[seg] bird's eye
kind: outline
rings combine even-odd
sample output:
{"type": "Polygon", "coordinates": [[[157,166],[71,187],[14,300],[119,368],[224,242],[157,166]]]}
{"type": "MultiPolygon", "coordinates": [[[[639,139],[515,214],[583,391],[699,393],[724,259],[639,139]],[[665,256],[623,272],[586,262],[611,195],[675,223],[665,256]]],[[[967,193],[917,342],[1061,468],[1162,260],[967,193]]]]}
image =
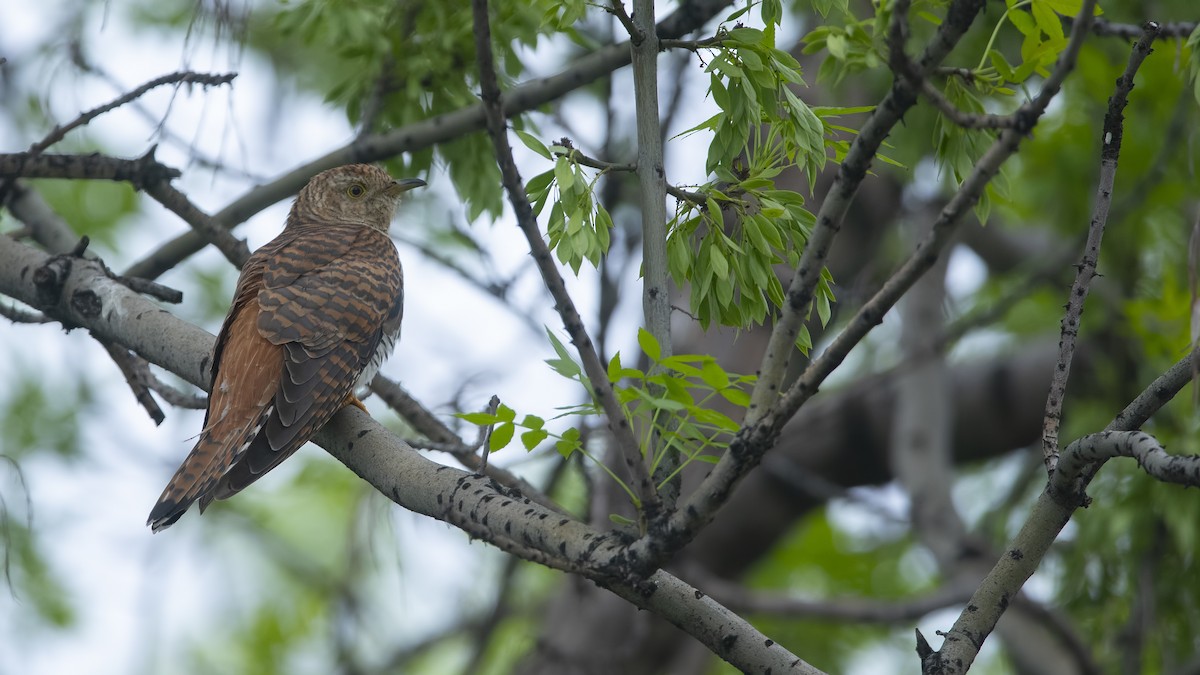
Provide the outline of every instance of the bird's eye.
{"type": "Polygon", "coordinates": [[[365,194],[366,190],[364,186],[356,183],[352,185],[347,188],[347,193],[350,197],[355,199],[360,198],[365,194]]]}

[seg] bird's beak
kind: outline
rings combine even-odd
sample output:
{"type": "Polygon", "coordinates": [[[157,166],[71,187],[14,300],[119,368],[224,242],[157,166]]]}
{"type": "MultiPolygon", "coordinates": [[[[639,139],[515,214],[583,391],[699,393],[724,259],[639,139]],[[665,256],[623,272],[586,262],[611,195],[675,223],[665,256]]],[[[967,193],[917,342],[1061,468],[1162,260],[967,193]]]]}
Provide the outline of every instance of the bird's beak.
{"type": "Polygon", "coordinates": [[[424,180],[413,178],[406,179],[394,180],[392,185],[389,190],[392,194],[397,195],[401,194],[415,188],[427,186],[427,184],[424,180]]]}

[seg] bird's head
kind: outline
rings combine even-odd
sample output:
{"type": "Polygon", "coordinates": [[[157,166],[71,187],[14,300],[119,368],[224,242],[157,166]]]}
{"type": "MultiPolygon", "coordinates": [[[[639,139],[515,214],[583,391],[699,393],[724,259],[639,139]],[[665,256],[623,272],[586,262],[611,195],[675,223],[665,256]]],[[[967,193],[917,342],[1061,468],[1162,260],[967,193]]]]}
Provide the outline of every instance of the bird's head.
{"type": "Polygon", "coordinates": [[[384,232],[388,230],[401,195],[409,190],[426,185],[421,179],[394,179],[384,170],[374,165],[354,164],[330,169],[315,175],[299,193],[289,218],[289,223],[298,219],[362,225],[384,232]]]}

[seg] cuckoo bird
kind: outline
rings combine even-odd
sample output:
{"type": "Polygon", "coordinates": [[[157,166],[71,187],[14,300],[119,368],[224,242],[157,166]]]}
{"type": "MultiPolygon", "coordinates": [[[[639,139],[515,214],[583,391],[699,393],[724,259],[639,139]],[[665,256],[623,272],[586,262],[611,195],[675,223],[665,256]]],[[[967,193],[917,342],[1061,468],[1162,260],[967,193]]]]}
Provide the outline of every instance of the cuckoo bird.
{"type": "Polygon", "coordinates": [[[205,421],[195,446],[171,479],[149,516],[148,525],[156,532],[175,523],[194,501],[202,512],[215,499],[225,499],[239,492],[295,452],[346,404],[362,406],[353,392],[370,381],[398,339],[402,314],[403,278],[397,250],[386,234],[402,193],[426,183],[418,179],[395,180],[379,167],[361,164],[338,167],[318,174],[299,192],[281,234],[251,255],[241,273],[230,310],[217,337],[212,358],[210,393],[205,421]]]}

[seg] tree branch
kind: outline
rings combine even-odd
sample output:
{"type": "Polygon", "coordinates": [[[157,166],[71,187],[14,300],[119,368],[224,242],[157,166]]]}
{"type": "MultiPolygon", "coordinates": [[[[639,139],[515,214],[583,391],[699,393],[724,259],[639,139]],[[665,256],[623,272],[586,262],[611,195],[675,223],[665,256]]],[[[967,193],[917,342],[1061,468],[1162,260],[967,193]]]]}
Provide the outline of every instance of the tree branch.
{"type": "MultiPolygon", "coordinates": [[[[936,672],[948,675],[967,672],[984,641],[1008,606],[1011,600],[1037,568],[1051,545],[1080,503],[1079,496],[1099,467],[1092,464],[1084,468],[1082,476],[1069,480],[1074,489],[1063,491],[1053,489],[1049,483],[1032,508],[1023,526],[996,564],[973,595],[968,606],[946,634],[942,647],[927,663],[924,672],[936,672]],[[933,670],[931,666],[938,666],[943,670],[933,670]]],[[[1189,354],[1156,379],[1107,426],[1105,431],[1134,431],[1190,382],[1193,365],[1200,363],[1200,349],[1189,354]]],[[[1068,480],[1061,465],[1058,470],[1064,473],[1064,478],[1055,480],[1068,480]]]]}
{"type": "Polygon", "coordinates": [[[1053,475],[1059,459],[1058,435],[1061,422],[1061,413],[1084,304],[1088,295],[1092,280],[1097,276],[1096,270],[1103,234],[1108,218],[1123,134],[1123,115],[1136,73],[1149,52],[1160,27],[1151,21],[1144,25],[1142,36],[1134,46],[1124,72],[1118,80],[1114,94],[1110,99],[1104,121],[1100,169],[1094,209],[1084,249],[1068,299],[1062,321],[1058,360],[1047,399],[1042,441],[1044,462],[1048,473],[1053,475]]]}
{"type": "Polygon", "coordinates": [[[659,500],[642,457],[625,412],[615,396],[604,365],[601,361],[569,294],[550,249],[544,241],[513,158],[507,135],[504,107],[496,76],[493,60],[487,4],[486,0],[473,0],[475,43],[480,73],[480,82],[489,135],[492,139],[504,186],[520,227],[528,242],[532,256],[552,297],[565,328],[577,350],[595,396],[605,413],[619,457],[639,502],[638,507],[649,515],[657,515],[659,500]]]}
{"type": "Polygon", "coordinates": [[[36,156],[26,153],[0,155],[0,178],[11,180],[18,178],[53,178],[107,180],[127,182],[142,190],[193,227],[205,241],[212,243],[239,269],[249,256],[249,251],[245,243],[237,238],[190,202],[185,195],[170,185],[169,181],[180,176],[180,172],[156,161],[153,148],[136,160],[127,160],[95,154],[89,155],[63,155],[45,154],[36,156]]]}
{"type": "MultiPolygon", "coordinates": [[[[670,289],[666,245],[667,239],[666,186],[658,94],[658,69],[659,41],[654,32],[654,0],[634,0],[631,34],[635,104],[639,205],[642,223],[642,302],[645,328],[658,342],[663,359],[672,355],[670,289]]],[[[652,523],[665,512],[673,510],[680,491],[680,480],[666,480],[676,474],[681,462],[680,452],[670,447],[662,448],[658,429],[649,429],[650,442],[641,452],[658,462],[652,477],[654,486],[659,486],[663,512],[650,514],[652,523]]],[[[614,0],[614,6],[623,7],[621,0],[614,0]]],[[[661,395],[652,389],[652,395],[661,395]]]]}
{"type": "MultiPolygon", "coordinates": [[[[758,372],[759,377],[746,416],[746,426],[754,425],[776,404],[801,326],[806,319],[827,257],[850,204],[882,143],[907,110],[916,103],[916,93],[907,81],[899,80],[870,115],[853,141],[817,214],[815,224],[806,244],[798,267],[787,290],[787,300],[773,330],[758,372]]],[[[918,65],[918,72],[924,74],[941,63],[965,33],[984,4],[984,0],[956,0],[948,10],[946,19],[925,51],[918,65]]]]}

